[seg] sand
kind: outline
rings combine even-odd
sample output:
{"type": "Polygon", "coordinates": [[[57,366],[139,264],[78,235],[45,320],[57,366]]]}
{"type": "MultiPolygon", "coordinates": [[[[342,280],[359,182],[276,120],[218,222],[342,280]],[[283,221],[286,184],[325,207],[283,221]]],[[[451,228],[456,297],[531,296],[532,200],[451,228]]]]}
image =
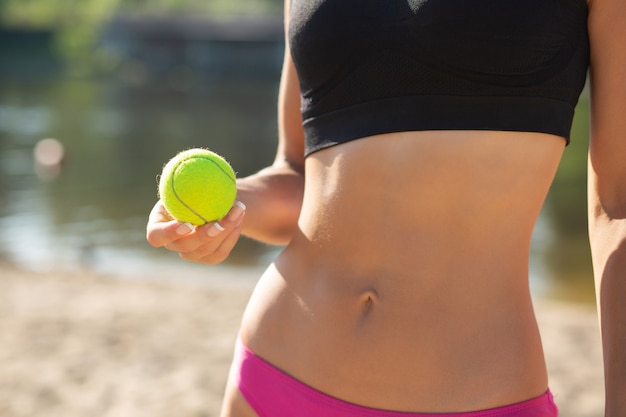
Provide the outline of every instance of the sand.
{"type": "MultiPolygon", "coordinates": [[[[161,417],[210,417],[218,414],[231,354],[243,308],[252,289],[251,285],[202,287],[196,285],[137,281],[83,272],[29,272],[0,264],[0,416],[5,417],[161,417]]],[[[550,383],[563,417],[597,417],[602,415],[604,402],[599,334],[593,305],[569,304],[537,300],[536,305],[549,368],[550,383]]]]}

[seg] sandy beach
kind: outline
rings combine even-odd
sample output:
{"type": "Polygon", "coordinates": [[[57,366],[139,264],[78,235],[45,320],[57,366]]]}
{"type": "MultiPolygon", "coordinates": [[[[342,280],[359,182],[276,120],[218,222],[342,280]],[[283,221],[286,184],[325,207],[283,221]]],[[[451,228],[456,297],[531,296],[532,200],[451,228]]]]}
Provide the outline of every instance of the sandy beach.
{"type": "MultiPolygon", "coordinates": [[[[0,268],[0,416],[5,417],[210,417],[218,414],[232,350],[243,308],[253,287],[247,286],[217,288],[168,283],[141,282],[88,273],[70,272],[28,272],[3,264],[0,268]]],[[[603,388],[599,334],[594,306],[535,300],[549,368],[551,387],[563,417],[601,417],[603,410],[603,388]]]]}

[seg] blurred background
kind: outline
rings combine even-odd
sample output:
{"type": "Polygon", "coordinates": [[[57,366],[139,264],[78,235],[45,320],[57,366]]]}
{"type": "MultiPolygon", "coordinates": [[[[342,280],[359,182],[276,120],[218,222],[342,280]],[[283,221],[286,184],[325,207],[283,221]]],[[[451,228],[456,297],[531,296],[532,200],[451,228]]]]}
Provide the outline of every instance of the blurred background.
{"type": "MultiPolygon", "coordinates": [[[[178,151],[192,147],[208,147],[228,158],[241,177],[254,172],[272,161],[276,140],[276,96],[283,51],[282,0],[163,0],[155,1],[119,0],[3,0],[0,9],[0,257],[24,268],[42,270],[85,269],[143,279],[169,278],[174,272],[178,279],[204,278],[199,267],[180,261],[176,255],[149,247],[144,239],[147,214],[157,198],[157,177],[163,164],[178,151]]],[[[225,268],[259,268],[278,250],[244,239],[225,268]]]]}
{"type": "MultiPolygon", "coordinates": [[[[5,0],[0,2],[0,258],[4,263],[35,270],[85,270],[142,280],[187,280],[250,279],[281,249],[243,239],[227,263],[212,268],[229,274],[207,274],[207,268],[181,261],[176,255],[150,247],[144,239],[147,214],[156,200],[157,177],[165,161],[184,148],[207,147],[227,157],[241,177],[254,172],[272,161],[276,142],[276,100],[283,49],[281,0],[5,0]]],[[[594,300],[586,222],[585,181],[588,122],[588,95],[585,91],[578,106],[572,137],[534,234],[531,261],[531,283],[534,294],[553,299],[589,303],[594,300]]]]}
{"type": "MultiPolygon", "coordinates": [[[[183,148],[208,147],[225,156],[241,177],[254,172],[272,162],[277,138],[276,103],[283,48],[282,0],[0,0],[0,415],[9,417],[56,416],[148,417],[167,416],[207,417],[217,415],[241,314],[256,278],[280,249],[243,238],[225,264],[208,267],[181,261],[176,254],[149,246],[145,239],[146,218],[157,198],[157,177],[164,163],[183,148]]],[[[585,90],[577,110],[571,139],[534,233],[531,257],[531,288],[544,302],[537,303],[552,387],[563,415],[574,417],[600,416],[603,405],[601,360],[586,223],[586,163],[589,99],[585,90]]]]}

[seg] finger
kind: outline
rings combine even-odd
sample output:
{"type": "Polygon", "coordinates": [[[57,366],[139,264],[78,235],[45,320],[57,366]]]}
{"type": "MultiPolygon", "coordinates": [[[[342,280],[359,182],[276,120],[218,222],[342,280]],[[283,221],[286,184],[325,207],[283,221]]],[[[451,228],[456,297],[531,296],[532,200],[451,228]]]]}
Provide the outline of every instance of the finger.
{"type": "Polygon", "coordinates": [[[191,234],[194,230],[194,226],[188,223],[181,223],[175,220],[171,220],[167,222],[155,223],[148,225],[146,238],[151,245],[155,247],[166,247],[180,239],[191,234]]]}
{"type": "Polygon", "coordinates": [[[173,217],[169,213],[162,202],[162,200],[158,200],[153,207],[149,215],[148,223],[154,223],[167,222],[173,220],[173,217]]]}
{"type": "Polygon", "coordinates": [[[217,222],[212,222],[195,228],[194,232],[174,240],[169,241],[164,247],[169,250],[179,252],[184,259],[193,260],[193,258],[198,258],[198,253],[206,253],[215,250],[224,238],[223,234],[227,231],[217,222]]]}
{"type": "Polygon", "coordinates": [[[239,225],[241,217],[246,213],[246,207],[244,203],[240,201],[235,201],[233,206],[224,218],[220,220],[220,224],[228,229],[232,225],[233,228],[239,225]]]}
{"type": "Polygon", "coordinates": [[[230,254],[234,248],[240,237],[243,224],[243,215],[238,223],[237,222],[233,228],[213,251],[204,255],[199,257],[199,262],[210,264],[215,264],[223,262],[230,254]]]}
{"type": "Polygon", "coordinates": [[[217,239],[220,243],[225,237],[225,235],[238,226],[242,221],[243,216],[245,215],[246,207],[242,202],[235,201],[232,208],[223,218],[216,222],[213,222],[197,228],[197,232],[201,235],[204,233],[211,239],[217,239]]]}
{"type": "Polygon", "coordinates": [[[146,238],[151,245],[157,247],[165,246],[169,243],[189,234],[194,230],[194,226],[188,223],[182,223],[175,220],[170,216],[160,200],[154,206],[150,213],[146,230],[146,238]]]}
{"type": "Polygon", "coordinates": [[[244,214],[231,233],[224,240],[215,253],[218,258],[223,256],[223,260],[231,253],[239,239],[241,235],[245,213],[244,214]]]}
{"type": "Polygon", "coordinates": [[[245,215],[245,204],[237,202],[226,216],[218,222],[214,222],[203,226],[197,227],[194,234],[186,238],[170,243],[166,248],[180,252],[181,258],[192,261],[209,263],[213,264],[223,261],[228,255],[238,240],[241,233],[241,229],[245,215]]]}
{"type": "Polygon", "coordinates": [[[166,246],[167,249],[174,250],[186,255],[181,257],[188,260],[196,259],[205,254],[212,252],[218,248],[222,242],[230,233],[235,228],[235,224],[225,219],[219,221],[208,223],[204,225],[196,227],[195,232],[183,238],[170,242],[166,246]],[[226,226],[222,226],[223,222],[226,226]]]}

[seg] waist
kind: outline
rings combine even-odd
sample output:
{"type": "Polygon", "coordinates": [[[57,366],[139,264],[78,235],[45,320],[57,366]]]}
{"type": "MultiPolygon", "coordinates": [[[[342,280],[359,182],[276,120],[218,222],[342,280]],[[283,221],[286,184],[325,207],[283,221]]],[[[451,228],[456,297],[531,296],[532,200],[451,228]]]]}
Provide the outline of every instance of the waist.
{"type": "Polygon", "coordinates": [[[402,276],[380,275],[372,276],[337,274],[302,263],[288,250],[277,259],[260,280],[243,320],[242,336],[253,351],[306,384],[343,400],[376,408],[415,410],[465,410],[489,408],[538,395],[546,389],[547,381],[540,340],[529,296],[523,281],[501,276],[499,285],[490,285],[476,277],[420,276],[418,271],[402,276]]]}
{"type": "MultiPolygon", "coordinates": [[[[381,249],[390,258],[389,262],[379,262],[369,253],[359,255],[338,251],[331,262],[321,256],[325,248],[312,248],[297,238],[274,262],[260,280],[243,320],[243,337],[253,351],[306,384],[343,400],[376,408],[435,411],[485,409],[538,395],[547,388],[547,380],[540,338],[534,316],[527,282],[526,255],[506,257],[485,253],[476,258],[438,246],[425,254],[426,245],[400,255],[381,249]]],[[[359,235],[354,240],[370,241],[367,235],[359,235]]]]}

